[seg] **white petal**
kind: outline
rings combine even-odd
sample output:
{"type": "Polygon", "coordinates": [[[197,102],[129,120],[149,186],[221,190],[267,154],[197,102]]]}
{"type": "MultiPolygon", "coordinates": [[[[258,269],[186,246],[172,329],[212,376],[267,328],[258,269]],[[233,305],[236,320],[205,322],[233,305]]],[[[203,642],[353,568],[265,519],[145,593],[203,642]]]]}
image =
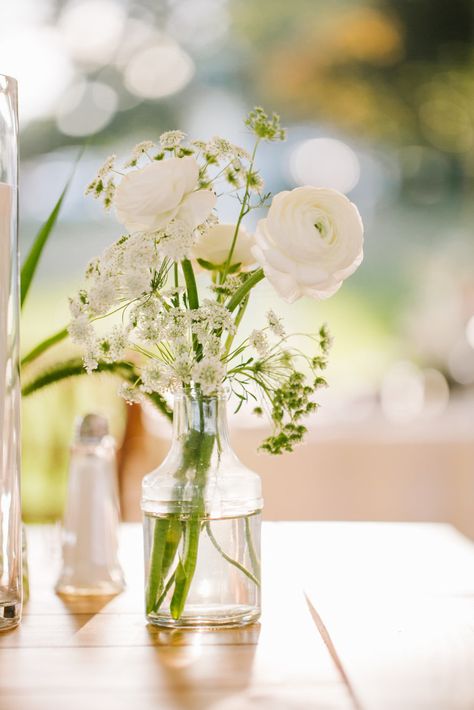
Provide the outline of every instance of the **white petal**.
{"type": "Polygon", "coordinates": [[[299,285],[291,275],[280,272],[274,269],[267,264],[264,268],[265,274],[269,281],[280,296],[289,303],[292,303],[303,295],[299,285]]]}
{"type": "MultiPolygon", "coordinates": [[[[199,239],[194,249],[194,254],[196,258],[200,258],[215,264],[221,264],[226,261],[233,239],[235,232],[236,224],[230,224],[220,223],[210,227],[199,239]]],[[[248,233],[241,224],[233,253],[232,264],[240,263],[242,268],[246,268],[254,264],[255,260],[251,252],[251,248],[255,242],[253,236],[248,233]]]]}
{"type": "Polygon", "coordinates": [[[176,217],[186,222],[190,228],[194,229],[205,221],[210,214],[216,202],[216,195],[209,190],[200,190],[189,194],[184,198],[179,207],[176,217]]]}
{"type": "Polygon", "coordinates": [[[169,223],[176,215],[178,208],[153,215],[138,215],[124,211],[123,213],[117,209],[116,210],[118,220],[124,225],[131,234],[138,232],[151,232],[166,227],[169,223]]]}
{"type": "Polygon", "coordinates": [[[188,193],[192,191],[197,187],[199,175],[199,167],[197,161],[191,155],[183,158],[170,159],[175,160],[179,163],[179,168],[184,180],[184,192],[188,193]]]}
{"type": "Polygon", "coordinates": [[[322,289],[317,288],[309,287],[304,288],[304,295],[308,296],[316,300],[325,300],[329,298],[333,295],[339,290],[342,285],[342,281],[335,283],[329,287],[322,289]]]}

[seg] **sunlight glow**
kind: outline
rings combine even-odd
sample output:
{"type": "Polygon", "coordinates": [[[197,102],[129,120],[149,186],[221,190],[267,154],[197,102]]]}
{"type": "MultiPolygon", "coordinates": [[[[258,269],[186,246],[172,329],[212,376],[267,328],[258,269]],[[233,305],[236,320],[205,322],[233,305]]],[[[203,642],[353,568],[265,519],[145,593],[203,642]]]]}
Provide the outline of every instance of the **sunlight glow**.
{"type": "Polygon", "coordinates": [[[123,33],[126,17],[124,9],[117,3],[112,0],[86,0],[82,2],[66,6],[59,19],[59,29],[72,56],[77,60],[89,64],[102,66],[111,60],[123,33]]]}
{"type": "Polygon", "coordinates": [[[160,98],[177,93],[187,85],[193,76],[195,70],[193,61],[187,53],[176,43],[172,39],[162,38],[159,44],[143,49],[133,56],[124,73],[125,84],[128,90],[135,95],[145,98],[160,98]]]}
{"type": "Polygon", "coordinates": [[[303,142],[297,145],[290,158],[290,172],[295,182],[299,185],[309,185],[319,187],[329,187],[345,193],[349,192],[358,184],[360,176],[360,165],[356,153],[347,145],[341,141],[331,138],[315,138],[303,142]]]}

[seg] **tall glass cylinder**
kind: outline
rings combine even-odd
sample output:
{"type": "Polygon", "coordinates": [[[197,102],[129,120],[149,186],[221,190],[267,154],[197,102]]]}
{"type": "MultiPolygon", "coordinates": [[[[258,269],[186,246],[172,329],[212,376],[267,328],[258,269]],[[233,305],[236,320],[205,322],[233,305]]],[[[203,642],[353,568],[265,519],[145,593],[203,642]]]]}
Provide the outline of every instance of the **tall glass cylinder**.
{"type": "Polygon", "coordinates": [[[19,623],[21,615],[22,590],[20,485],[20,398],[19,375],[19,269],[17,231],[17,138],[18,128],[17,105],[17,83],[11,77],[0,75],[0,631],[8,629],[19,623]]]}

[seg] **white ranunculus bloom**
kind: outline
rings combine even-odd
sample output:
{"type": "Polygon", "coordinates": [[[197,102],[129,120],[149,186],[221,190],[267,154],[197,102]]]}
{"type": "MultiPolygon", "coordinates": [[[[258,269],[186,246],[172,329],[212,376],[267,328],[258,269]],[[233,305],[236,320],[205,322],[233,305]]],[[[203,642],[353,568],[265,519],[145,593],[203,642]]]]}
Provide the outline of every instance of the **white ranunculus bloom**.
{"type": "MultiPolygon", "coordinates": [[[[194,258],[199,258],[217,265],[223,264],[227,259],[234,235],[236,226],[235,224],[214,224],[207,231],[200,236],[193,250],[194,258]]],[[[252,248],[255,244],[255,239],[241,224],[238,234],[232,258],[232,264],[240,263],[243,270],[256,263],[256,259],[252,252],[252,248]]]]}
{"type": "Polygon", "coordinates": [[[357,208],[347,197],[335,190],[307,186],[279,193],[273,199],[267,217],[259,221],[256,234],[257,245],[253,247],[254,258],[263,268],[266,276],[280,295],[290,303],[305,295],[319,300],[330,297],[339,289],[343,281],[357,269],[363,259],[363,224],[357,208]]]}
{"type": "Polygon", "coordinates": [[[182,158],[172,158],[154,162],[147,166],[130,172],[122,179],[116,190],[114,201],[118,219],[132,233],[142,231],[153,231],[165,228],[172,219],[178,219],[186,222],[192,230],[206,220],[215,204],[216,196],[212,191],[205,189],[198,190],[199,165],[192,156],[182,158]]]}

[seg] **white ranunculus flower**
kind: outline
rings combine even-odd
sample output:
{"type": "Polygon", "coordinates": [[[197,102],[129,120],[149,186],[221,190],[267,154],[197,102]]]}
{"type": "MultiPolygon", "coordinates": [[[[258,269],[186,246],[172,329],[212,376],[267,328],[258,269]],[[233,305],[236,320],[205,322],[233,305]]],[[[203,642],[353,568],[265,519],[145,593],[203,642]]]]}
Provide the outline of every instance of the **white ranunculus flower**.
{"type": "Polygon", "coordinates": [[[273,199],[267,217],[259,221],[256,233],[257,244],[253,249],[254,258],[263,268],[266,276],[280,295],[290,303],[305,295],[319,300],[330,297],[339,289],[343,281],[357,269],[363,259],[363,224],[357,208],[347,197],[335,190],[307,186],[279,193],[273,199]]]}
{"type": "Polygon", "coordinates": [[[206,220],[215,204],[216,196],[212,191],[205,189],[198,190],[199,165],[192,156],[182,158],[172,158],[154,162],[147,166],[130,172],[122,179],[116,190],[114,201],[118,219],[132,233],[142,231],[153,231],[165,228],[172,219],[178,219],[186,222],[192,230],[206,220]]]}
{"type": "MultiPolygon", "coordinates": [[[[235,224],[214,224],[207,231],[200,236],[193,250],[193,256],[218,265],[224,264],[227,259],[234,235],[236,226],[235,224]]],[[[238,234],[232,258],[232,264],[240,263],[243,269],[248,268],[257,262],[252,252],[255,241],[254,237],[241,225],[238,234]]]]}

